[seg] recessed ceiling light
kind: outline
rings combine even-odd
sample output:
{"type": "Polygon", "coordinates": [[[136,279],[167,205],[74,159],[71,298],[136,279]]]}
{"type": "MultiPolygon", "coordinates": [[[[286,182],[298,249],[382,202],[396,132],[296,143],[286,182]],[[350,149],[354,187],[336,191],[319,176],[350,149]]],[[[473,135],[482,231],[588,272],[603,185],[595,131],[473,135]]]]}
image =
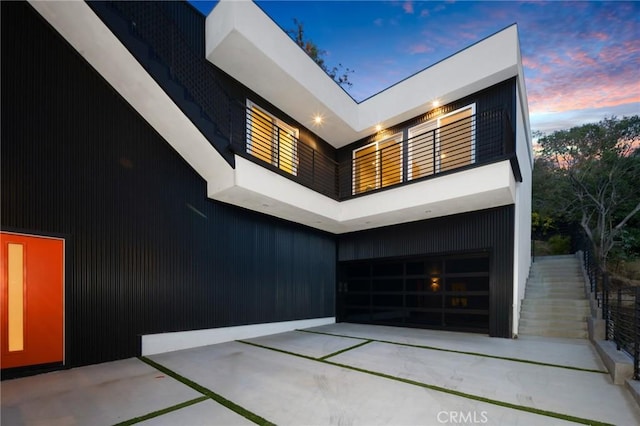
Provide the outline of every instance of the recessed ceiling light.
{"type": "Polygon", "coordinates": [[[322,116],[318,114],[314,116],[314,123],[318,125],[322,123],[323,121],[323,120],[322,116]]]}
{"type": "Polygon", "coordinates": [[[434,100],[432,103],[432,105],[434,108],[440,106],[440,101],[438,100],[434,100]]]}
{"type": "Polygon", "coordinates": [[[378,124],[375,126],[375,130],[378,132],[380,132],[382,129],[382,125],[378,124]]]}

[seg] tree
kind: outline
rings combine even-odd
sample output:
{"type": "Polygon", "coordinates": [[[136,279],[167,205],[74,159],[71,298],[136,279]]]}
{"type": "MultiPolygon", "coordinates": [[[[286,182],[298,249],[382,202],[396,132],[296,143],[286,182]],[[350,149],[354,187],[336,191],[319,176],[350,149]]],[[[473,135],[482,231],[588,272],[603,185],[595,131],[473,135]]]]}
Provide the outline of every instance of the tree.
{"type": "Polygon", "coordinates": [[[580,225],[591,242],[595,254],[603,271],[607,272],[607,260],[617,241],[623,233],[624,227],[637,216],[640,211],[640,122],[640,116],[618,118],[611,117],[594,124],[588,124],[567,130],[556,131],[539,139],[542,150],[540,158],[545,166],[550,167],[550,175],[558,185],[548,198],[556,215],[564,215],[575,219],[580,225]]]}
{"type": "Polygon", "coordinates": [[[349,75],[355,71],[344,67],[339,63],[338,66],[330,67],[326,65],[324,58],[326,51],[320,49],[314,42],[309,39],[305,39],[304,32],[304,24],[296,19],[294,18],[294,22],[295,28],[286,31],[293,39],[297,45],[303,49],[320,68],[324,71],[335,81],[342,86],[351,87],[353,83],[349,80],[349,75]]]}

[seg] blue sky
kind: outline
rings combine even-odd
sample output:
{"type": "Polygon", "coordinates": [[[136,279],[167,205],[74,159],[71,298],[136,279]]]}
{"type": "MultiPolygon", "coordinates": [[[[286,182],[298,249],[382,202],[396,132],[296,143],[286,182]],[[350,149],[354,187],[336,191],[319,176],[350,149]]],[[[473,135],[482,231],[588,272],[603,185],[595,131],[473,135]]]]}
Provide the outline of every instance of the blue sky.
{"type": "MultiPolygon", "coordinates": [[[[293,18],[303,22],[307,38],[326,51],[325,60],[329,67],[340,64],[356,71],[349,76],[353,86],[347,90],[355,100],[360,101],[476,42],[514,23],[518,24],[531,119],[532,129],[549,132],[599,120],[605,117],[640,114],[640,2],[612,1],[568,1],[327,1],[285,1],[268,0],[255,2],[284,30],[294,28],[293,18]]],[[[216,1],[191,1],[205,15],[214,7],[216,1]]]]}

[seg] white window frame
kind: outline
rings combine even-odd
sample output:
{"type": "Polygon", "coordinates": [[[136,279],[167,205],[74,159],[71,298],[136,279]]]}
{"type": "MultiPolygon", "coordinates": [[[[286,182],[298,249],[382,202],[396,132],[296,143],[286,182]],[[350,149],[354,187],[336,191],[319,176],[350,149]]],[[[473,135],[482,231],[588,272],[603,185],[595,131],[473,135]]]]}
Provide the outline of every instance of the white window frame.
{"type": "MultiPolygon", "coordinates": [[[[435,164],[435,171],[431,175],[440,172],[441,155],[440,136],[441,120],[469,109],[471,110],[471,117],[474,117],[476,113],[476,104],[472,103],[463,107],[437,117],[424,123],[415,126],[408,129],[408,169],[407,180],[411,180],[412,172],[413,141],[412,139],[426,132],[435,130],[435,138],[433,142],[435,146],[435,156],[433,160],[435,164]]],[[[474,125],[471,137],[471,164],[474,164],[476,160],[476,128],[474,125]]]]}
{"type": "MultiPolygon", "coordinates": [[[[375,168],[376,172],[375,179],[375,186],[373,190],[380,188],[379,182],[381,173],[379,157],[378,153],[380,144],[382,144],[391,140],[396,140],[399,145],[400,143],[400,157],[403,158],[402,132],[398,132],[379,140],[357,148],[352,151],[352,196],[367,191],[356,192],[356,153],[362,150],[375,146],[375,168]]],[[[402,182],[403,170],[403,160],[400,163],[400,172],[401,180],[402,182]]]]}
{"type": "MultiPolygon", "coordinates": [[[[251,100],[247,99],[247,114],[246,119],[248,124],[252,121],[251,117],[252,111],[254,108],[258,110],[263,114],[271,119],[274,125],[272,137],[272,150],[280,150],[280,139],[275,130],[275,126],[289,132],[294,138],[294,142],[292,147],[291,160],[291,174],[297,176],[298,170],[298,152],[299,129],[281,120],[251,100]]],[[[247,125],[247,137],[246,152],[250,154],[252,150],[251,126],[247,125]]],[[[289,170],[284,170],[279,164],[272,160],[271,164],[286,172],[289,170]]],[[[277,152],[277,158],[280,158],[280,152],[277,152]]]]}

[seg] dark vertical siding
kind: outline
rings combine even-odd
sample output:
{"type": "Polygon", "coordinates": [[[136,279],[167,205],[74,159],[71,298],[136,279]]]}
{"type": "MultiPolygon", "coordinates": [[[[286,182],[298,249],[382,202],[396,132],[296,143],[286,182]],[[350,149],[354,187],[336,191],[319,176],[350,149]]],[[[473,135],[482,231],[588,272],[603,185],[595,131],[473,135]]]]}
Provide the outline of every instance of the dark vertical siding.
{"type": "Polygon", "coordinates": [[[336,248],[335,236],[206,199],[206,184],[182,159],[92,68],[49,27],[27,3],[2,2],[2,101],[1,158],[2,194],[1,217],[3,229],[63,236],[67,239],[66,304],[66,365],[75,366],[134,356],[138,350],[138,335],[144,334],[321,317],[334,315],[336,248]]]}
{"type": "Polygon", "coordinates": [[[514,230],[514,209],[512,205],[498,208],[376,229],[341,235],[338,239],[338,262],[344,261],[425,255],[442,255],[477,252],[489,252],[491,261],[490,268],[490,318],[489,331],[491,336],[502,337],[511,337],[511,313],[513,290],[513,252],[514,230]]]}

